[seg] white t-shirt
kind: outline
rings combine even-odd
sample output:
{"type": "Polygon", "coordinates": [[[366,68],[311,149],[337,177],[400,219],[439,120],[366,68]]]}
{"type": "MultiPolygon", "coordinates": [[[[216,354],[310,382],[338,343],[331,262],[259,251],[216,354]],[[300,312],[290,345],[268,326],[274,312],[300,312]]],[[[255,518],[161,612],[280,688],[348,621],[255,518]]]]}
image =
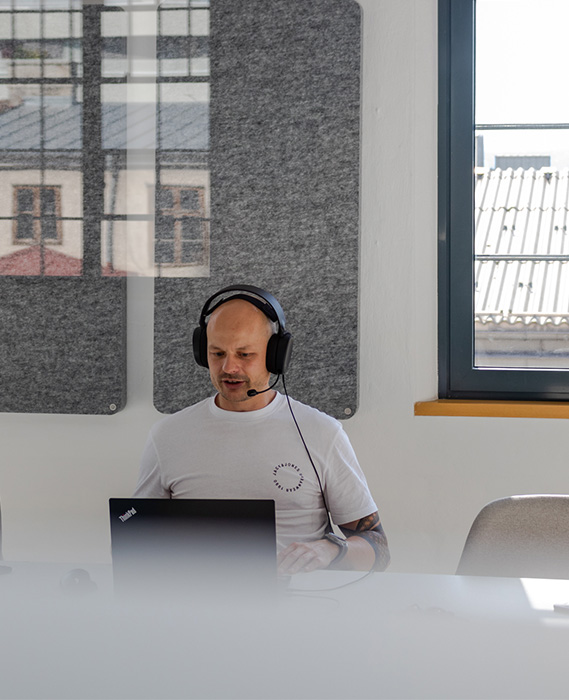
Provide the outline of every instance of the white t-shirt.
{"type": "MultiPolygon", "coordinates": [[[[180,411],[162,420],[152,428],[142,458],[139,480],[134,493],[135,497],[188,498],[244,498],[273,499],[276,505],[277,543],[280,549],[295,541],[310,541],[321,538],[326,531],[327,519],[318,481],[294,423],[284,395],[277,393],[272,402],[260,410],[237,412],[220,409],[212,397],[180,411]]],[[[333,521],[339,525],[364,517],[378,510],[348,438],[339,421],[313,408],[291,399],[293,410],[320,478],[333,521]]]]}

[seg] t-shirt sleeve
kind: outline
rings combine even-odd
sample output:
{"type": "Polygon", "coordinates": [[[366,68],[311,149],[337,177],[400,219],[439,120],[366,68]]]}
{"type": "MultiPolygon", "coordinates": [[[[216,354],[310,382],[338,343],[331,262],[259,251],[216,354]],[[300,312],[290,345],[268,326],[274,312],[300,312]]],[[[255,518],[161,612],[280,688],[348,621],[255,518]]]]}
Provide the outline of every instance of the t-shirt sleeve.
{"type": "Polygon", "coordinates": [[[146,442],[141,461],[138,481],[132,497],[145,498],[171,498],[170,494],[168,490],[164,488],[162,483],[159,460],[151,434],[146,442]]]}
{"type": "Polygon", "coordinates": [[[331,446],[324,472],[325,476],[325,483],[324,488],[327,502],[333,521],[338,525],[358,520],[378,510],[377,506],[370,492],[367,482],[348,437],[344,430],[340,428],[331,446]]]}

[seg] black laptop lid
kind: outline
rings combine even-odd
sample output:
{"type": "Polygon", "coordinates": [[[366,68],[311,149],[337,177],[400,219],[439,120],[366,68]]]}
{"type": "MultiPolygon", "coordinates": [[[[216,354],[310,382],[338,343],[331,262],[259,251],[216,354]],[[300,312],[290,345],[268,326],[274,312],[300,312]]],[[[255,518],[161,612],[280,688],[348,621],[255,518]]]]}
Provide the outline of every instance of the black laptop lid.
{"type": "Polygon", "coordinates": [[[245,499],[174,499],[112,498],[109,502],[114,588],[120,595],[144,595],[177,596],[191,594],[210,595],[261,592],[275,583],[276,577],[276,550],[275,505],[273,500],[245,499]]]}

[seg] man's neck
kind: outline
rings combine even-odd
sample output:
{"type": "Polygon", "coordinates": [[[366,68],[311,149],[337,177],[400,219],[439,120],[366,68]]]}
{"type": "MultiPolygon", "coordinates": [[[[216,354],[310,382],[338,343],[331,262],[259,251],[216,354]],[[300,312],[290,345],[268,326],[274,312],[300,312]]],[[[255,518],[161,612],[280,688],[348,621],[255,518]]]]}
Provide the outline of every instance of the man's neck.
{"type": "Polygon", "coordinates": [[[233,402],[226,399],[219,393],[215,396],[214,402],[220,409],[235,412],[247,412],[260,410],[266,407],[273,401],[277,394],[276,390],[271,390],[246,399],[241,401],[237,401],[233,402]]]}

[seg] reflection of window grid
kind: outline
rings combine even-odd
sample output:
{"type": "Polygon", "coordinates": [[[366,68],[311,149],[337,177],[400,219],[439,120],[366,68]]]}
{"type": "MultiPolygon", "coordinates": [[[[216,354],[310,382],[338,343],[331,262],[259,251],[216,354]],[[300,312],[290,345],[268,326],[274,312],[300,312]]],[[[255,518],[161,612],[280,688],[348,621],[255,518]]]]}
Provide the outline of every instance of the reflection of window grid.
{"type": "Polygon", "coordinates": [[[13,190],[13,207],[14,215],[12,240],[14,244],[37,244],[43,242],[51,244],[60,244],[62,240],[61,219],[61,192],[59,186],[15,186],[13,190]]]}
{"type": "Polygon", "coordinates": [[[202,265],[207,264],[208,252],[208,222],[205,218],[205,192],[203,187],[162,186],[158,194],[159,214],[157,219],[156,262],[165,265],[202,265]]]}
{"type": "Polygon", "coordinates": [[[161,123],[164,104],[161,85],[173,84],[209,83],[209,74],[194,70],[194,60],[209,57],[209,37],[193,32],[193,10],[209,13],[209,2],[205,0],[185,0],[171,5],[163,4],[158,7],[157,61],[158,65],[157,86],[157,115],[155,191],[156,230],[155,255],[158,277],[162,266],[171,267],[178,265],[209,265],[209,220],[205,218],[205,191],[199,187],[171,187],[162,185],[162,172],[182,169],[209,170],[208,151],[192,149],[172,151],[164,147],[161,123]],[[178,217],[173,213],[169,221],[164,215],[169,208],[162,206],[166,191],[200,192],[200,213],[178,217]],[[171,13],[181,11],[184,19],[178,26],[177,35],[172,32],[171,13]]]}
{"type": "Polygon", "coordinates": [[[197,3],[193,0],[186,0],[175,5],[161,4],[158,9],[158,34],[156,43],[158,60],[160,64],[159,71],[161,76],[205,76],[209,69],[209,62],[201,60],[209,58],[209,36],[207,28],[209,24],[209,9],[207,4],[197,3]]]}
{"type": "MultiPolygon", "coordinates": [[[[45,185],[46,171],[52,169],[81,172],[80,150],[66,146],[64,139],[53,138],[63,117],[54,118],[55,111],[61,114],[61,106],[69,99],[69,131],[73,131],[78,112],[78,92],[80,88],[81,38],[80,33],[82,6],[77,0],[58,0],[57,6],[46,2],[34,7],[12,0],[10,6],[0,11],[0,21],[3,27],[3,36],[0,42],[0,56],[3,60],[3,70],[0,81],[6,100],[2,114],[9,118],[11,112],[14,117],[10,124],[16,141],[26,140],[26,147],[17,150],[7,147],[0,151],[0,157],[9,169],[36,171],[38,185],[13,186],[13,216],[0,216],[4,220],[11,220],[13,245],[38,245],[40,250],[40,275],[44,274],[43,256],[44,244],[62,244],[61,190],[59,186],[45,185]],[[18,117],[18,109],[24,110],[25,117],[18,117]]],[[[79,221],[81,217],[68,217],[79,221]]]]}
{"type": "MultiPolygon", "coordinates": [[[[5,27],[10,27],[10,38],[0,41],[0,53],[4,60],[5,75],[0,77],[0,85],[22,85],[24,92],[37,98],[36,141],[25,151],[2,150],[0,156],[12,165],[37,170],[39,184],[44,185],[46,171],[52,169],[82,172],[84,189],[83,202],[83,217],[64,217],[82,222],[82,229],[90,233],[83,239],[83,274],[99,276],[101,267],[100,222],[106,220],[111,228],[114,222],[126,219],[125,214],[105,213],[103,203],[103,172],[111,166],[115,174],[125,163],[125,151],[121,148],[103,147],[101,136],[102,119],[101,86],[106,85],[125,85],[129,76],[109,72],[107,63],[111,59],[126,59],[126,36],[103,36],[101,32],[101,13],[122,11],[116,7],[104,7],[93,4],[82,5],[78,0],[58,0],[53,5],[47,0],[34,9],[18,5],[18,0],[11,0],[10,9],[0,10],[0,19],[5,27]],[[51,146],[47,126],[49,100],[63,85],[71,90],[71,101],[81,121],[81,133],[89,135],[78,148],[66,148],[62,138],[57,146],[51,146]],[[23,15],[33,15],[38,36],[23,36],[19,29],[23,15]],[[60,25],[63,17],[68,28],[59,40],[50,36],[51,20],[55,16],[60,25]],[[34,78],[20,77],[19,55],[28,63],[34,59],[34,78]],[[64,77],[54,77],[51,59],[62,59],[68,70],[64,77]]],[[[208,37],[191,26],[197,9],[200,13],[200,24],[209,12],[209,0],[176,0],[158,9],[159,25],[161,10],[184,9],[188,23],[180,29],[180,36],[172,36],[171,29],[162,36],[159,27],[157,40],[158,77],[148,76],[148,82],[167,83],[208,83],[208,37]],[[173,75],[167,65],[170,59],[187,58],[187,69],[181,73],[177,62],[173,75]],[[197,72],[193,62],[202,61],[197,72]]],[[[166,169],[208,170],[208,154],[206,150],[188,149],[169,149],[163,146],[158,125],[156,160],[156,183],[159,190],[161,173],[166,169]]],[[[112,234],[108,261],[112,270],[112,234]]],[[[161,104],[159,88],[157,104],[159,114],[161,104]]],[[[11,216],[0,216],[0,220],[12,220],[11,216]]],[[[42,251],[44,239],[40,236],[39,243],[42,251]]]]}

